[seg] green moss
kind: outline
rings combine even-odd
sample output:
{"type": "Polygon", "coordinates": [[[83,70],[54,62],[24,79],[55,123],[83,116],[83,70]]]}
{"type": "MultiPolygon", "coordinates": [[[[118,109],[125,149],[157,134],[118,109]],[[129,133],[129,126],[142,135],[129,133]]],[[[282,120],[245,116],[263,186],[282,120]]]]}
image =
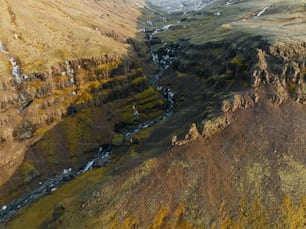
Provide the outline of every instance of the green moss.
{"type": "Polygon", "coordinates": [[[134,158],[138,158],[140,155],[137,151],[133,150],[130,152],[130,157],[134,158]]]}
{"type": "Polygon", "coordinates": [[[119,145],[123,142],[123,138],[124,139],[122,134],[117,133],[113,136],[112,140],[112,144],[115,145],[119,145]]]}
{"type": "Polygon", "coordinates": [[[288,193],[292,194],[295,193],[299,193],[304,196],[306,196],[306,168],[305,164],[302,163],[297,161],[293,158],[288,156],[284,156],[283,158],[284,166],[279,171],[279,177],[281,181],[281,183],[280,187],[283,193],[288,193]]]}
{"type": "Polygon", "coordinates": [[[90,82],[88,86],[88,90],[91,92],[101,88],[102,84],[102,81],[93,81],[95,82],[90,82]]]}
{"type": "Polygon", "coordinates": [[[21,173],[24,179],[25,184],[26,183],[29,182],[35,178],[36,177],[40,175],[39,171],[36,168],[34,164],[31,160],[25,160],[21,166],[21,173]]]}
{"type": "Polygon", "coordinates": [[[76,97],[75,102],[76,104],[85,103],[91,101],[93,98],[92,94],[89,93],[85,91],[82,92],[76,97]]]}
{"type": "MultiPolygon", "coordinates": [[[[49,129],[48,127],[40,127],[42,128],[38,128],[35,132],[35,136],[44,136],[46,134],[49,129]]],[[[37,115],[42,115],[40,113],[37,115]]]]}
{"type": "Polygon", "coordinates": [[[144,104],[138,105],[137,109],[138,108],[141,111],[148,113],[151,113],[151,111],[147,110],[155,107],[157,107],[162,106],[164,103],[164,101],[154,98],[156,99],[152,101],[144,104]]]}
{"type": "Polygon", "coordinates": [[[142,164],[134,169],[134,173],[128,177],[122,185],[121,188],[122,192],[126,192],[126,191],[131,189],[141,183],[142,179],[152,173],[153,169],[156,167],[158,162],[156,158],[152,158],[143,162],[142,164]]]}
{"type": "Polygon", "coordinates": [[[138,141],[142,141],[149,138],[156,127],[155,125],[153,126],[152,126],[141,131],[134,135],[134,138],[138,140],[138,141]]]}
{"type": "Polygon", "coordinates": [[[229,75],[227,73],[226,75],[224,74],[220,75],[213,75],[207,78],[207,83],[210,84],[215,84],[215,82],[220,81],[218,82],[225,81],[228,79],[229,75]]]}
{"type": "Polygon", "coordinates": [[[233,58],[231,62],[231,63],[235,65],[242,66],[244,64],[244,60],[243,57],[239,56],[237,56],[233,58]]]}
{"type": "Polygon", "coordinates": [[[55,153],[55,140],[52,135],[51,132],[47,132],[44,136],[44,138],[39,142],[41,151],[44,156],[44,157],[48,162],[48,163],[52,164],[57,162],[57,161],[55,153]]]}
{"type": "Polygon", "coordinates": [[[146,77],[139,77],[135,79],[132,81],[132,84],[135,85],[143,83],[147,80],[146,77]]]}
{"type": "Polygon", "coordinates": [[[135,94],[135,99],[141,100],[151,96],[156,96],[157,94],[156,90],[151,86],[149,87],[145,90],[143,92],[139,93],[136,96],[135,94]]]}
{"type": "Polygon", "coordinates": [[[158,116],[162,114],[164,109],[162,108],[165,103],[165,99],[151,86],[143,91],[135,95],[131,96],[125,100],[119,100],[112,103],[113,109],[118,111],[121,121],[122,122],[128,125],[134,125],[158,116]],[[139,116],[133,116],[134,111],[133,106],[134,104],[139,113],[139,116]]]}
{"type": "Polygon", "coordinates": [[[61,187],[56,191],[46,197],[41,199],[37,202],[30,206],[30,210],[29,208],[22,209],[19,213],[14,222],[11,222],[8,228],[39,228],[43,223],[51,218],[55,208],[59,203],[68,204],[72,204],[75,208],[79,208],[80,203],[79,194],[88,184],[95,184],[100,182],[102,178],[105,178],[107,173],[107,168],[100,168],[88,172],[72,180],[65,185],[61,187]]]}
{"type": "Polygon", "coordinates": [[[64,120],[62,124],[63,128],[65,131],[65,137],[67,141],[68,148],[71,158],[75,158],[76,157],[80,154],[84,147],[81,147],[83,144],[86,148],[86,144],[94,142],[95,137],[93,135],[92,131],[94,123],[93,121],[93,117],[92,110],[89,109],[78,113],[73,117],[70,117],[64,120]]]}
{"type": "Polygon", "coordinates": [[[36,170],[36,169],[32,161],[28,160],[30,161],[24,161],[21,167],[21,172],[24,176],[25,175],[29,173],[34,170],[36,170]]]}
{"type": "Polygon", "coordinates": [[[291,96],[296,96],[297,92],[296,94],[298,87],[299,86],[295,83],[290,82],[288,85],[288,89],[291,96]]]}

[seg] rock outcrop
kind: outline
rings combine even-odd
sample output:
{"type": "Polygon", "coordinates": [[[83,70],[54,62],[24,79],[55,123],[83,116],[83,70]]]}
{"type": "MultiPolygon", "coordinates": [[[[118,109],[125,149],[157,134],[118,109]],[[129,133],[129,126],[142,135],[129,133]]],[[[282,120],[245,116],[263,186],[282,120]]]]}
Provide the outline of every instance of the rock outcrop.
{"type": "Polygon", "coordinates": [[[229,115],[240,109],[246,109],[254,107],[260,102],[270,101],[274,105],[279,106],[289,99],[302,104],[306,104],[306,64],[305,60],[306,56],[306,42],[294,43],[287,46],[282,44],[272,44],[259,37],[251,38],[255,43],[250,42],[250,37],[246,40],[241,39],[239,42],[233,41],[229,42],[225,41],[221,42],[209,42],[202,45],[191,45],[185,43],[182,49],[172,67],[182,73],[192,73],[203,79],[204,83],[203,88],[208,87],[204,93],[206,98],[209,98],[210,103],[219,105],[218,111],[203,120],[202,136],[207,138],[223,130],[233,121],[229,115]],[[218,54],[223,52],[223,56],[218,54]]]}
{"type": "Polygon", "coordinates": [[[194,123],[193,122],[188,132],[183,140],[179,140],[178,141],[177,136],[173,136],[171,140],[172,147],[173,146],[181,146],[194,141],[198,140],[202,137],[200,133],[197,128],[196,124],[194,123]]]}
{"type": "Polygon", "coordinates": [[[252,107],[257,103],[259,99],[259,95],[255,92],[250,92],[246,93],[235,93],[234,95],[230,95],[230,97],[223,100],[222,101],[221,107],[221,111],[225,113],[230,112],[234,112],[239,109],[241,108],[246,109],[252,107]]]}

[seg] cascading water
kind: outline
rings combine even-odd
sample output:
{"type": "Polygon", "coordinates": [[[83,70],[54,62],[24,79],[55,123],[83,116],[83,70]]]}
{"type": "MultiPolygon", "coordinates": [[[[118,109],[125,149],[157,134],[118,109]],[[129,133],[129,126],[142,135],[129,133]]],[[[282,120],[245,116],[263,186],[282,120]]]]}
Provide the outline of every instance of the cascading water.
{"type": "MultiPolygon", "coordinates": [[[[97,150],[97,156],[87,162],[84,166],[77,170],[67,169],[50,179],[44,182],[41,182],[37,188],[19,198],[14,200],[10,203],[1,207],[0,209],[0,223],[4,222],[9,218],[15,215],[18,210],[26,206],[51,193],[64,184],[77,176],[90,171],[96,165],[94,164],[105,165],[111,158],[111,145],[105,148],[101,147],[97,150]]],[[[173,55],[177,52],[168,48],[165,50],[163,55],[159,55],[153,51],[151,46],[152,58],[155,64],[161,68],[159,72],[155,74],[151,82],[154,87],[162,93],[167,100],[167,107],[164,113],[160,116],[154,119],[145,122],[129,130],[124,133],[124,138],[129,139],[135,134],[151,126],[159,121],[164,120],[172,114],[174,106],[174,93],[168,88],[164,88],[160,86],[156,86],[159,80],[171,63],[173,59],[173,55]]],[[[21,67],[17,63],[13,57],[9,57],[13,67],[12,75],[15,77],[17,83],[21,83],[21,67]]],[[[9,52],[5,49],[0,40],[0,50],[10,56],[9,52]]],[[[148,36],[152,38],[152,34],[148,36]]]]}

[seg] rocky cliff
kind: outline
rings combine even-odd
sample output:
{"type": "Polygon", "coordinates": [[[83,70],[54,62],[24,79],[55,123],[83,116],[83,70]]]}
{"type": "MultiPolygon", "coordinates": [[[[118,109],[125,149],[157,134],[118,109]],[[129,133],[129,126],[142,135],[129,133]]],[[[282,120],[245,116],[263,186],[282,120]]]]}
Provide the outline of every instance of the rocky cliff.
{"type": "MultiPolygon", "coordinates": [[[[108,120],[108,130],[114,134],[112,141],[116,146],[113,161],[109,166],[93,170],[76,178],[28,208],[22,209],[15,219],[7,223],[7,227],[18,228],[28,226],[32,227],[95,228],[305,228],[306,169],[305,153],[306,148],[305,65],[306,53],[304,28],[306,10],[304,1],[237,1],[217,1],[198,11],[168,13],[152,6],[143,8],[139,23],[141,34],[147,37],[147,42],[130,39],[136,60],[131,69],[132,74],[104,81],[89,94],[95,98],[106,89],[111,96],[110,103],[100,109],[78,111],[78,106],[70,107],[67,112],[74,113],[42,137],[42,141],[32,146],[22,167],[16,173],[17,177],[36,179],[44,173],[44,164],[36,164],[34,170],[32,161],[41,152],[47,152],[44,158],[52,168],[60,168],[59,159],[68,159],[58,153],[66,149],[70,159],[84,156],[86,147],[78,142],[87,142],[102,135],[97,126],[104,125],[108,120]],[[160,112],[160,107],[164,108],[158,93],[144,81],[143,71],[147,73],[148,77],[162,92],[164,88],[171,88],[171,100],[174,104],[172,115],[136,133],[128,143],[123,143],[119,129],[151,118],[150,113],[141,117],[134,117],[135,110],[143,115],[150,105],[149,111],[160,112]],[[154,75],[153,62],[148,61],[152,54],[152,60],[162,68],[161,74],[154,75]],[[139,94],[130,96],[128,92],[134,83],[138,85],[134,90],[141,88],[139,94]],[[129,90],[117,91],[115,96],[110,92],[118,86],[121,90],[127,86],[129,90]],[[93,118],[102,115],[106,120],[93,118]],[[131,78],[133,84],[127,84],[131,78]],[[76,124],[81,120],[83,125],[76,124]]],[[[59,77],[67,79],[67,63],[63,62],[59,77]]],[[[121,75],[126,67],[118,68],[112,72],[121,75]]],[[[92,101],[101,101],[92,99],[87,103],[80,103],[81,107],[91,106],[92,101]]],[[[81,79],[81,85],[87,85],[88,76],[81,79]]],[[[131,66],[129,62],[120,61],[119,66],[131,66]]],[[[25,104],[25,111],[35,104],[35,100],[29,104],[25,104]]],[[[30,132],[30,126],[25,123],[23,128],[30,132]]],[[[96,77],[98,73],[85,70],[96,77]]],[[[68,66],[74,66],[71,61],[68,66]]]]}
{"type": "Polygon", "coordinates": [[[26,1],[16,4],[11,1],[4,1],[1,5],[3,12],[1,16],[0,56],[1,60],[0,70],[0,169],[1,196],[34,179],[45,179],[67,167],[79,167],[91,154],[86,154],[95,150],[97,146],[111,143],[115,132],[142,121],[159,115],[164,108],[165,100],[150,85],[139,62],[130,54],[134,51],[128,47],[128,39],[136,35],[136,20],[142,2],[128,1],[123,2],[92,1],[73,3],[62,1],[51,3],[44,1],[26,1]],[[150,105],[138,108],[141,113],[138,118],[133,117],[133,107],[143,103],[150,96],[150,105]],[[116,15],[124,11],[126,16],[124,20],[116,15]],[[28,178],[33,171],[36,171],[32,178],[28,178]],[[97,133],[104,131],[97,137],[97,133]]]}

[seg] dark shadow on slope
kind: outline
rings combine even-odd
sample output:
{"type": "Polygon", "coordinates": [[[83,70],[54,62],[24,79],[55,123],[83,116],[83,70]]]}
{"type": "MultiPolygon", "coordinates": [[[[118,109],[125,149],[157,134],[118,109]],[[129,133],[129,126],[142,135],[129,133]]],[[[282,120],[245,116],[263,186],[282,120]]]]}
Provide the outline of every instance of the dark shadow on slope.
{"type": "MultiPolygon", "coordinates": [[[[122,132],[126,129],[153,118],[163,113],[166,105],[165,100],[150,84],[137,60],[132,56],[122,57],[120,63],[116,68],[116,63],[102,63],[102,67],[109,65],[111,69],[101,69],[101,65],[98,60],[94,59],[90,60],[84,60],[80,65],[79,61],[69,61],[75,70],[76,74],[75,79],[77,86],[74,86],[74,103],[70,104],[62,115],[62,120],[56,125],[49,130],[45,131],[46,127],[38,129],[33,136],[41,138],[31,145],[25,154],[24,161],[21,166],[6,184],[1,187],[1,200],[3,205],[8,200],[30,190],[41,182],[68,168],[76,169],[85,164],[87,160],[95,155],[100,145],[111,144],[119,144],[122,137],[122,132]],[[133,106],[137,107],[140,113],[137,117],[133,116],[133,106]],[[82,88],[85,83],[87,88],[82,88]]],[[[62,76],[55,74],[49,77],[59,78],[62,76]]],[[[71,91],[71,86],[67,88],[71,91]]],[[[48,124],[52,124],[52,119],[48,124]]]]}
{"type": "MultiPolygon", "coordinates": [[[[199,46],[191,44],[187,41],[182,42],[182,47],[174,63],[164,73],[164,77],[159,84],[169,86],[175,93],[175,111],[172,117],[151,128],[148,132],[140,133],[134,137],[140,145],[125,145],[118,150],[118,161],[123,158],[109,173],[122,175],[118,182],[133,173],[132,169],[149,158],[159,156],[163,161],[161,171],[156,170],[147,182],[154,187],[151,191],[142,186],[135,189],[148,194],[141,198],[152,197],[154,201],[164,196],[154,196],[154,191],[159,194],[159,182],[167,188],[168,180],[158,179],[165,175],[170,162],[182,157],[178,174],[183,186],[185,170],[191,171],[189,175],[191,180],[194,172],[203,175],[201,186],[192,194],[205,192],[199,199],[203,197],[203,203],[199,205],[194,205],[199,214],[192,217],[206,216],[211,209],[210,215],[218,216],[217,209],[222,205],[222,197],[227,198],[225,205],[231,205],[234,198],[236,203],[228,207],[237,213],[242,196],[235,197],[236,192],[251,191],[253,183],[241,191],[236,189],[240,184],[235,183],[236,187],[230,187],[230,195],[226,195],[228,181],[234,177],[225,177],[226,173],[234,166],[235,177],[243,177],[244,181],[243,185],[247,185],[248,181],[246,175],[249,163],[265,163],[265,159],[269,160],[267,167],[272,164],[276,156],[270,155],[266,159],[263,155],[275,150],[279,150],[283,147],[282,143],[289,139],[279,133],[273,134],[274,130],[264,131],[259,125],[262,121],[266,126],[275,125],[279,122],[286,122],[292,101],[285,106],[286,116],[273,120],[273,112],[281,116],[279,109],[271,104],[259,105],[245,113],[240,110],[236,117],[239,121],[239,125],[235,125],[209,140],[201,141],[187,146],[174,148],[169,157],[165,153],[170,149],[170,140],[173,135],[178,135],[183,138],[191,124],[195,121],[201,130],[203,120],[212,119],[221,115],[220,107],[223,100],[239,92],[246,92],[250,90],[250,72],[258,60],[257,55],[257,48],[268,51],[269,45],[260,37],[254,37],[250,39],[249,35],[240,33],[223,42],[210,42],[199,46]],[[265,142],[258,154],[251,155],[254,150],[247,147],[260,147],[260,141],[271,137],[277,143],[265,142]],[[269,106],[273,107],[270,116],[265,120],[262,116],[252,124],[252,120],[257,118],[256,113],[269,110],[269,106]],[[185,158],[191,163],[204,163],[204,167],[200,166],[196,172],[184,164],[185,158]],[[218,163],[218,157],[222,162],[229,160],[224,170],[220,169],[223,165],[218,163]],[[237,161],[241,156],[245,170],[240,170],[240,165],[237,161]],[[201,207],[205,205],[209,201],[207,212],[201,212],[201,207]],[[211,167],[205,165],[207,158],[213,162],[211,167]],[[257,138],[258,131],[263,131],[261,138],[257,138]],[[212,187],[207,192],[203,191],[208,187],[212,187]],[[200,159],[202,152],[205,158],[200,159]],[[260,154],[260,160],[255,156],[260,154]],[[222,173],[218,177],[219,169],[222,173]],[[240,124],[243,128],[239,130],[240,124]]],[[[92,92],[94,102],[87,104],[82,104],[73,108],[72,116],[67,117],[58,125],[44,135],[41,142],[36,143],[27,153],[25,161],[38,161],[37,169],[42,174],[32,181],[35,186],[42,175],[51,169],[55,173],[66,167],[78,167],[95,153],[95,147],[113,141],[115,126],[123,128],[141,121],[122,122],[126,113],[118,114],[124,99],[131,97],[127,106],[131,108],[135,100],[136,94],[145,91],[149,86],[148,81],[139,80],[139,86],[134,87],[133,82],[137,77],[131,81],[123,81],[122,85],[113,79],[104,90],[110,89],[110,102],[119,101],[115,106],[109,105],[103,96],[102,102],[98,91],[92,92]],[[79,123],[81,134],[78,138],[63,136],[77,133],[79,123]],[[62,153],[70,151],[69,147],[75,148],[74,155],[62,153]],[[56,153],[50,153],[50,147],[56,147],[56,153]],[[127,86],[125,90],[114,90],[118,85],[121,89],[127,86]],[[40,156],[42,151],[46,152],[46,156],[40,156]]],[[[129,73],[129,63],[130,57],[136,57],[143,67],[140,72],[145,72],[149,78],[153,76],[157,69],[151,59],[150,49],[137,41],[144,36],[140,33],[138,38],[129,40],[131,47],[126,65],[113,71],[120,76],[129,73]]],[[[177,191],[174,185],[166,196],[165,201],[169,201],[172,207],[180,203],[171,196],[177,191]]],[[[272,191],[277,190],[277,196],[281,192],[279,188],[278,176],[274,170],[273,178],[277,179],[269,187],[272,191]]],[[[289,124],[282,127],[283,132],[289,129],[293,132],[298,123],[289,124]]],[[[295,159],[301,158],[305,141],[296,152],[295,159]]],[[[23,175],[19,170],[10,183],[15,184],[23,175]]],[[[299,105],[292,105],[297,114],[303,114],[303,108],[299,105]]],[[[131,201],[125,206],[133,211],[135,207],[131,201]]],[[[174,179],[171,184],[176,183],[177,174],[173,174],[174,179]]],[[[127,200],[138,197],[131,194],[127,200]]],[[[304,120],[301,115],[296,122],[304,120]]],[[[113,189],[120,192],[119,185],[113,189]]],[[[138,20],[143,21],[148,12],[144,12],[145,17],[138,20]]],[[[275,67],[275,73],[280,70],[275,67]]],[[[158,110],[165,107],[161,105],[158,110]]],[[[190,200],[189,204],[195,204],[190,200]]],[[[154,40],[158,43],[163,41],[154,40]]]]}

